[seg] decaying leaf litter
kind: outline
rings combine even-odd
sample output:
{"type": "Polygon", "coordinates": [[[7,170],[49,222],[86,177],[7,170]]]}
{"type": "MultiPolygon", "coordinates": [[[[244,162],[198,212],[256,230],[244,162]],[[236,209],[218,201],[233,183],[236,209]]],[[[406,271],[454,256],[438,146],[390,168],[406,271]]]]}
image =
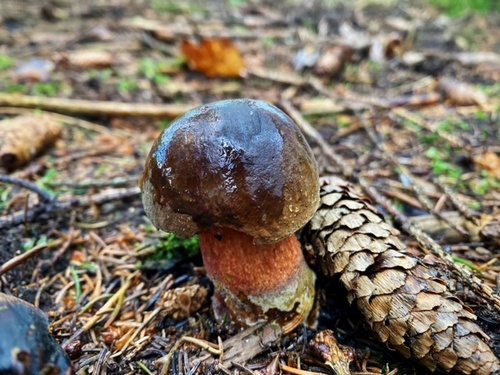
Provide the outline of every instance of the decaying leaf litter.
{"type": "MultiPolygon", "coordinates": [[[[235,326],[216,324],[209,315],[211,284],[206,280],[194,243],[178,243],[167,235],[154,230],[144,217],[136,183],[150,145],[174,113],[179,114],[193,106],[223,98],[251,97],[274,102],[301,124],[316,153],[323,175],[341,175],[362,187],[384,216],[392,217],[411,253],[422,257],[443,278],[456,296],[464,300],[479,317],[478,323],[491,338],[492,349],[498,353],[498,253],[499,214],[498,161],[498,56],[494,53],[500,29],[492,16],[448,20],[425,5],[347,7],[274,9],[263,4],[198,12],[188,8],[175,13],[135,9],[137,4],[72,8],[9,7],[1,12],[9,31],[2,34],[2,54],[15,60],[2,69],[2,112],[7,118],[19,115],[38,116],[41,109],[65,114],[53,117],[64,125],[63,135],[45,153],[9,175],[2,186],[2,290],[34,303],[49,314],[53,334],[64,345],[80,373],[160,371],[172,346],[171,367],[179,373],[225,371],[272,373],[279,371],[328,373],[332,368],[311,331],[303,329],[283,338],[263,327],[254,346],[267,342],[266,351],[244,358],[235,326]],[[213,72],[192,72],[201,65],[183,59],[182,42],[211,51],[201,57],[217,56],[217,67],[244,77],[220,78],[213,72]],[[214,52],[230,42],[241,53],[245,66],[236,66],[233,58],[229,63],[214,52]],[[426,222],[425,230],[437,243],[430,243],[413,228],[413,222],[426,222]],[[231,348],[241,355],[233,363],[224,360],[231,348]],[[15,263],[13,259],[27,249],[29,255],[15,263]],[[176,246],[192,249],[181,256],[176,246]],[[109,102],[135,103],[124,108],[109,102]],[[171,256],[154,256],[162,249],[171,256]],[[167,105],[151,109],[150,103],[167,105]],[[12,95],[16,91],[29,96],[12,95]]],[[[330,279],[319,311],[321,328],[333,328],[345,351],[353,356],[352,372],[426,373],[422,368],[387,350],[372,336],[355,308],[347,306],[345,291],[330,279]]]]}

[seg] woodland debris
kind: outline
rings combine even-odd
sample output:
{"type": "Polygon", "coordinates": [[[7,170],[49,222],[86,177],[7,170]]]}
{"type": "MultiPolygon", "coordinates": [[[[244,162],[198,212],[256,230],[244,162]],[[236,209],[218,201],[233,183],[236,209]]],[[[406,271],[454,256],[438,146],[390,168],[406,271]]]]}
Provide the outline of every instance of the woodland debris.
{"type": "Polygon", "coordinates": [[[461,106],[476,105],[482,107],[488,107],[488,98],[486,94],[469,84],[457,80],[453,78],[445,77],[441,77],[438,81],[438,89],[443,92],[446,97],[452,104],[461,106]]]}
{"type": "Polygon", "coordinates": [[[25,115],[12,118],[6,119],[0,121],[0,165],[6,169],[11,171],[24,165],[30,161],[33,157],[45,149],[51,146],[58,140],[62,133],[63,127],[61,122],[46,114],[41,115],[25,115]]]}
{"type": "Polygon", "coordinates": [[[353,360],[353,357],[344,351],[339,345],[335,337],[335,333],[330,330],[325,330],[319,332],[309,344],[309,348],[315,355],[323,360],[327,366],[331,368],[336,375],[347,375],[351,373],[349,367],[350,362],[353,360]]]}
{"type": "Polygon", "coordinates": [[[228,339],[216,345],[200,340],[187,337],[181,338],[167,356],[158,361],[163,363],[163,372],[170,367],[173,351],[177,350],[183,341],[193,343],[205,349],[200,355],[192,359],[191,363],[203,362],[203,366],[207,371],[215,365],[215,368],[220,367],[225,370],[231,369],[234,365],[244,365],[249,360],[269,350],[280,342],[282,335],[282,330],[277,324],[258,324],[244,330],[228,339]],[[213,355],[221,356],[217,361],[213,355]]]}
{"type": "Polygon", "coordinates": [[[40,58],[34,58],[18,65],[14,72],[14,77],[16,81],[21,82],[33,82],[48,81],[51,77],[51,75],[56,65],[51,61],[46,59],[40,58]]]}
{"type": "Polygon", "coordinates": [[[335,46],[328,47],[323,50],[315,65],[314,71],[318,74],[322,74],[327,75],[331,77],[336,75],[341,72],[345,64],[347,56],[346,47],[334,45],[335,46]]]}
{"type": "Polygon", "coordinates": [[[168,316],[176,320],[185,319],[198,311],[202,307],[208,303],[208,292],[207,288],[194,284],[165,291],[159,301],[161,301],[161,316],[163,317],[168,316]]]}
{"type": "Polygon", "coordinates": [[[281,328],[275,324],[268,324],[263,326],[258,325],[245,330],[223,342],[224,352],[224,357],[223,366],[227,368],[231,368],[233,363],[245,363],[250,359],[255,357],[279,343],[282,333],[281,328]]]}
{"type": "Polygon", "coordinates": [[[107,51],[91,50],[77,50],[65,53],[60,56],[60,63],[64,64],[68,64],[71,68],[83,70],[94,69],[107,68],[112,66],[115,60],[115,59],[111,53],[107,51]]]}

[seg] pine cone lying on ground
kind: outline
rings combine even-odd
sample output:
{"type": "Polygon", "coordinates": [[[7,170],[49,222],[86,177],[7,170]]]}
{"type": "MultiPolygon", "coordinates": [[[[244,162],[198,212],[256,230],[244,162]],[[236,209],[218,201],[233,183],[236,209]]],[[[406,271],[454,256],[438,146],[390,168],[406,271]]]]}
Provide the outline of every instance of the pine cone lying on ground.
{"type": "Polygon", "coordinates": [[[324,179],[321,190],[321,206],[303,232],[304,240],[312,262],[321,273],[331,276],[337,275],[347,290],[349,302],[355,302],[373,331],[381,341],[388,344],[406,357],[414,359],[432,371],[439,370],[461,374],[487,375],[500,372],[500,363],[487,344],[489,338],[475,322],[476,318],[473,312],[449,291],[443,281],[434,275],[433,271],[416,258],[407,254],[404,244],[394,235],[393,230],[367,201],[342,180],[324,179]]]}

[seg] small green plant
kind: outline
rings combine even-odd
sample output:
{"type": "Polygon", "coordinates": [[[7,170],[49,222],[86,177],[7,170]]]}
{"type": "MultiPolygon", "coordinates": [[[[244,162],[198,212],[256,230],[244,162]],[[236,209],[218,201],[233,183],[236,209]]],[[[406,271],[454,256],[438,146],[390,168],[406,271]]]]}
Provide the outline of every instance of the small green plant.
{"type": "Polygon", "coordinates": [[[429,0],[429,3],[435,6],[439,9],[451,16],[461,16],[468,13],[473,12],[477,12],[486,13],[491,12],[500,11],[500,6],[496,0],[459,0],[461,1],[453,0],[429,0]]]}
{"type": "Polygon", "coordinates": [[[92,69],[87,72],[88,78],[91,79],[106,80],[112,77],[113,73],[113,71],[110,67],[105,69],[99,69],[101,70],[96,69],[92,69]]]}
{"type": "Polygon", "coordinates": [[[103,163],[99,165],[95,172],[97,176],[105,176],[109,173],[111,166],[112,165],[105,163],[103,163]]]}
{"type": "Polygon", "coordinates": [[[51,183],[55,180],[59,173],[56,168],[49,168],[40,179],[38,179],[36,183],[39,187],[47,192],[52,195],[55,196],[55,192],[51,187],[51,183]]]}
{"type": "Polygon", "coordinates": [[[6,94],[7,93],[18,93],[23,94],[27,92],[27,86],[23,84],[13,84],[9,86],[5,89],[6,94]]]}
{"type": "Polygon", "coordinates": [[[9,56],[4,54],[0,54],[0,71],[6,70],[10,68],[14,65],[14,60],[13,58],[9,56]]]}
{"type": "Polygon", "coordinates": [[[276,45],[276,39],[273,37],[269,36],[265,36],[262,41],[263,45],[266,47],[272,47],[276,45]]]}
{"type": "Polygon", "coordinates": [[[60,84],[55,82],[39,82],[34,84],[32,88],[32,92],[34,95],[41,96],[51,96],[55,95],[59,92],[60,88],[60,84]]]}
{"type": "Polygon", "coordinates": [[[206,10],[201,5],[195,4],[184,3],[176,1],[156,0],[152,0],[152,9],[158,12],[175,13],[181,14],[184,13],[202,13],[206,10]]]}
{"type": "Polygon", "coordinates": [[[489,173],[488,171],[482,171],[480,179],[471,180],[469,184],[471,190],[475,194],[479,196],[483,196],[494,189],[500,188],[500,181],[489,173]]]}
{"type": "Polygon", "coordinates": [[[120,80],[118,84],[118,90],[123,93],[129,93],[137,89],[138,88],[138,84],[137,83],[134,79],[125,77],[120,80]]]}
{"type": "Polygon", "coordinates": [[[466,131],[471,129],[469,128],[471,128],[469,124],[463,121],[458,121],[451,119],[446,119],[438,124],[438,131],[443,132],[451,133],[455,132],[459,130],[466,131]]]}
{"type": "Polygon", "coordinates": [[[167,233],[165,237],[161,239],[160,243],[155,252],[148,260],[168,260],[181,259],[190,257],[195,256],[199,253],[199,240],[198,236],[194,236],[186,239],[183,239],[171,233],[167,233]]]}
{"type": "Polygon", "coordinates": [[[446,176],[458,180],[462,174],[462,170],[461,168],[446,161],[446,153],[439,149],[435,147],[431,147],[426,151],[426,156],[430,159],[433,172],[438,176],[446,176]]]}
{"type": "Polygon", "coordinates": [[[27,251],[31,249],[36,246],[45,245],[47,245],[51,242],[46,235],[41,235],[38,239],[32,238],[31,238],[26,241],[22,243],[23,251],[27,251]]]}
{"type": "Polygon", "coordinates": [[[145,77],[150,80],[151,80],[157,84],[164,84],[170,80],[170,76],[161,73],[161,69],[162,63],[157,62],[150,58],[142,58],[139,63],[139,72],[145,77]]]}

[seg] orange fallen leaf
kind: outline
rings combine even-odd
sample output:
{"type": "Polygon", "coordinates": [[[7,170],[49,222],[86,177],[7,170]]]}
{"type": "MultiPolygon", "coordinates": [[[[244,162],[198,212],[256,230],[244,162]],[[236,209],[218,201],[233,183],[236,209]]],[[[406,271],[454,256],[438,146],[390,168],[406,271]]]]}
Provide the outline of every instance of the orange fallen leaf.
{"type": "Polygon", "coordinates": [[[485,153],[474,157],[474,162],[481,168],[490,171],[496,178],[500,179],[500,158],[495,152],[489,151],[485,153]]]}
{"type": "Polygon", "coordinates": [[[181,46],[183,53],[186,57],[189,65],[191,69],[196,70],[203,73],[209,77],[244,77],[246,73],[245,63],[239,51],[229,38],[205,38],[199,43],[193,43],[187,40],[182,41],[181,46]]]}

